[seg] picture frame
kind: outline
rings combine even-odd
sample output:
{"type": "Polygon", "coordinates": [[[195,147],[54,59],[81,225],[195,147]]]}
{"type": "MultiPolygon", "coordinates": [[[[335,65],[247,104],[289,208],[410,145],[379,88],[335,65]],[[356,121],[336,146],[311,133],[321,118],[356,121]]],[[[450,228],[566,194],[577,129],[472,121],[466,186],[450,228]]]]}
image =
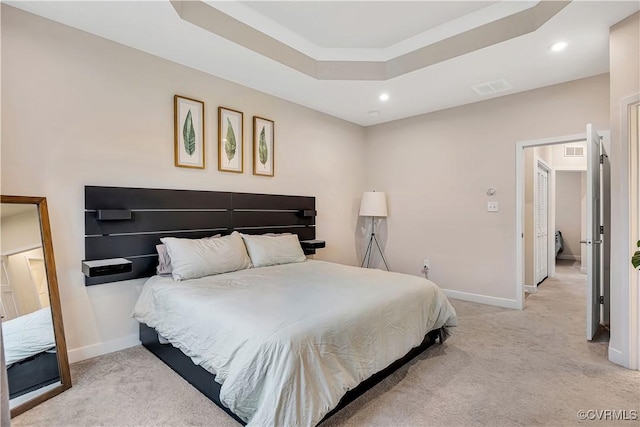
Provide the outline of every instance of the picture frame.
{"type": "Polygon", "coordinates": [[[243,173],[243,160],[244,156],[243,143],[244,139],[243,128],[243,113],[235,110],[219,106],[218,111],[218,170],[228,172],[243,173]]]}
{"type": "Polygon", "coordinates": [[[253,174],[256,175],[274,177],[275,154],[274,121],[261,117],[253,116],[253,174]]]}
{"type": "Polygon", "coordinates": [[[174,95],[174,163],[176,167],[205,169],[205,109],[204,102],[194,99],[178,95],[174,95]]]}

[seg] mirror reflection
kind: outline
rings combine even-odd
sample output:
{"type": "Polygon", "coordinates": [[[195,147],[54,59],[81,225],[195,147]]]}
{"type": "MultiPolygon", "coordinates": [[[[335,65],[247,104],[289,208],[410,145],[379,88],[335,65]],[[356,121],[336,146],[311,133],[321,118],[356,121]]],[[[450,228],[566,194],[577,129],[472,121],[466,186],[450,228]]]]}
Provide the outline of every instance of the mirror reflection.
{"type": "Polygon", "coordinates": [[[3,339],[10,403],[12,409],[48,392],[61,385],[61,379],[50,302],[49,288],[38,206],[33,204],[1,203],[0,208],[0,312],[2,319],[3,339]]]}

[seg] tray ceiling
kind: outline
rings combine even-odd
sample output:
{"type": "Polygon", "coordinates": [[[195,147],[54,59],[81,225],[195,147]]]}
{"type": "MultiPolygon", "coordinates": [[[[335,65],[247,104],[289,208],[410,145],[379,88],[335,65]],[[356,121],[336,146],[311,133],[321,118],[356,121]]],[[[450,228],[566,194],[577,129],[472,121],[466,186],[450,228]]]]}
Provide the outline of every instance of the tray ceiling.
{"type": "Polygon", "coordinates": [[[365,126],[497,97],[608,72],[609,27],[637,11],[640,5],[637,1],[581,1],[565,2],[505,1],[459,2],[279,1],[273,2],[201,1],[49,2],[7,1],[9,5],[184,65],[365,126]],[[479,95],[471,86],[506,78],[513,88],[495,94],[479,95]],[[569,43],[564,52],[552,52],[548,47],[560,39],[569,43]],[[388,102],[378,100],[382,92],[389,94],[388,102]]]}

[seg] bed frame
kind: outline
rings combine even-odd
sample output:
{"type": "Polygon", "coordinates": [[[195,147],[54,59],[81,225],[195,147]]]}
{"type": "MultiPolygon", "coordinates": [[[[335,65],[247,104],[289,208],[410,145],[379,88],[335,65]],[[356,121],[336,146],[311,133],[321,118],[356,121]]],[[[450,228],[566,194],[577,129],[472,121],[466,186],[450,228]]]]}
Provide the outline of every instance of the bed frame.
{"type": "MultiPolygon", "coordinates": [[[[161,237],[201,238],[215,234],[228,234],[235,230],[248,234],[281,233],[286,232],[297,234],[300,240],[312,240],[316,238],[315,221],[315,197],[222,192],[85,186],[85,260],[127,257],[133,264],[131,272],[95,277],[85,277],[85,285],[90,285],[151,276],[155,274],[157,259],[155,247],[161,237]]],[[[140,340],[145,347],[237,421],[244,425],[243,421],[220,402],[220,385],[214,379],[213,375],[200,366],[194,364],[190,358],[170,344],[160,344],[156,330],[140,323],[140,340]]],[[[363,382],[344,396],[336,407],[326,415],[323,421],[345,406],[436,342],[445,342],[446,330],[442,328],[428,333],[420,345],[412,349],[403,357],[363,382]]],[[[313,249],[308,249],[305,253],[312,253],[313,249]]]]}
{"type": "MultiPolygon", "coordinates": [[[[235,414],[220,401],[220,391],[221,385],[215,381],[215,376],[200,366],[193,363],[190,357],[186,356],[181,350],[169,344],[161,344],[157,332],[152,328],[142,323],[140,323],[140,340],[145,347],[229,415],[243,425],[247,424],[235,414]]],[[[443,327],[429,332],[420,345],[412,349],[403,357],[394,362],[386,368],[373,375],[345,394],[335,408],[324,417],[321,423],[343,408],[418,355],[437,342],[442,343],[446,338],[446,331],[443,327]]]]}
{"type": "Polygon", "coordinates": [[[7,375],[9,394],[9,398],[12,399],[54,383],[60,381],[61,379],[58,363],[57,354],[53,353],[43,352],[12,364],[7,370],[7,375]]]}

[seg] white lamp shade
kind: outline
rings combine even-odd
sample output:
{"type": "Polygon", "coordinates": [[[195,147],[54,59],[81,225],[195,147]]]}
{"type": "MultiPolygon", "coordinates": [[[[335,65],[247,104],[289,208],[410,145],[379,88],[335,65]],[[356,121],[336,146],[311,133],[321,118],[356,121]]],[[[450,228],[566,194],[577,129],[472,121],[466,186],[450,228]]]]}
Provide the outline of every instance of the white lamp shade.
{"type": "Polygon", "coordinates": [[[387,213],[386,196],[384,192],[364,192],[361,203],[359,214],[360,216],[381,217],[387,217],[387,213]]]}

